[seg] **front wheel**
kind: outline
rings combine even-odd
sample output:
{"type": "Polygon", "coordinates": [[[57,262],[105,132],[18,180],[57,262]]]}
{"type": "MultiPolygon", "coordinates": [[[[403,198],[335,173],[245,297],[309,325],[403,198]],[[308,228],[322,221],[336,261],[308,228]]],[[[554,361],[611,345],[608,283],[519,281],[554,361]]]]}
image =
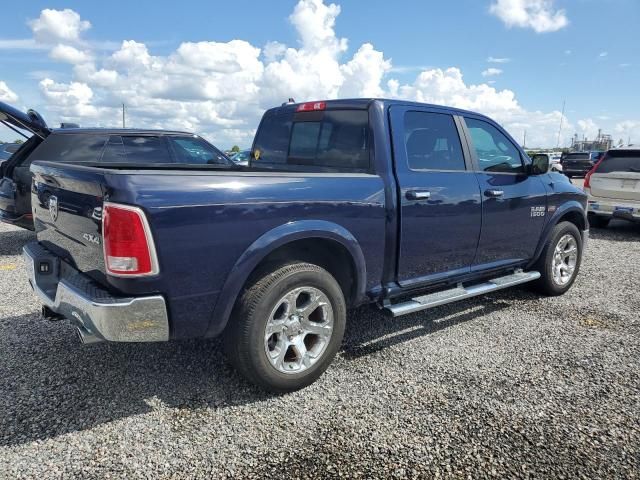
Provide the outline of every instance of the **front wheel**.
{"type": "Polygon", "coordinates": [[[574,224],[569,222],[562,222],[554,227],[546,242],[540,257],[533,268],[541,273],[541,278],[536,281],[535,286],[542,293],[553,296],[562,295],[572,286],[579,271],[582,257],[582,237],[580,232],[574,224]]]}
{"type": "Polygon", "coordinates": [[[279,267],[257,279],[240,297],[224,336],[224,346],[228,357],[241,374],[254,384],[272,392],[287,392],[297,390],[314,382],[329,366],[341,345],[346,321],[346,306],[343,293],[335,278],[320,266],[306,263],[294,263],[279,267]]]}

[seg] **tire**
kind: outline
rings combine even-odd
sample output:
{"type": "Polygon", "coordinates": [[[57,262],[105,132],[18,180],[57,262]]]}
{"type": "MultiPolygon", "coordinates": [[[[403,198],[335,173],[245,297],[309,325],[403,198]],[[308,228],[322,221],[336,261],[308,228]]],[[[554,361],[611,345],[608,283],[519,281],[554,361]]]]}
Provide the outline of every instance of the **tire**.
{"type": "Polygon", "coordinates": [[[541,277],[532,285],[541,293],[552,296],[562,295],[571,288],[578,274],[582,257],[582,236],[575,224],[568,222],[561,222],[554,227],[546,242],[539,259],[531,269],[541,272],[541,277]],[[565,267],[558,270],[560,276],[554,275],[554,265],[558,266],[559,258],[565,267]],[[572,247],[576,249],[574,254],[568,254],[572,247]],[[566,275],[561,275],[563,270],[566,275]]]}
{"type": "Polygon", "coordinates": [[[307,263],[292,263],[277,267],[261,275],[241,294],[224,334],[224,348],[229,359],[238,371],[251,382],[268,391],[279,393],[290,392],[306,387],[321,376],[333,360],[342,342],[346,320],[346,306],[343,292],[334,277],[321,267],[307,263]],[[273,333],[268,337],[267,328],[273,333]]]}
{"type": "Polygon", "coordinates": [[[588,217],[589,222],[590,226],[592,226],[596,228],[607,228],[611,220],[611,219],[607,217],[594,214],[590,214],[588,217]]]}

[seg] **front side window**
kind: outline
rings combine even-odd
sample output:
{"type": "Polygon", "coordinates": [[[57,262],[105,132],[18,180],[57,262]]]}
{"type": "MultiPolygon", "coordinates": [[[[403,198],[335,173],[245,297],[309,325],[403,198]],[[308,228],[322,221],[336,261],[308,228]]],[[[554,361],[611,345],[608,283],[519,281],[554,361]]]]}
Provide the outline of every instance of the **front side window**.
{"type": "Polygon", "coordinates": [[[404,121],[405,125],[405,142],[409,167],[413,170],[465,170],[465,163],[459,136],[452,116],[447,114],[409,111],[405,113],[404,121]]]}
{"type": "Polygon", "coordinates": [[[504,134],[491,124],[487,122],[470,118],[464,118],[471,137],[472,146],[475,150],[478,160],[480,170],[495,173],[524,173],[524,168],[519,151],[504,134]]]}
{"type": "Polygon", "coordinates": [[[177,163],[196,165],[204,164],[213,165],[229,165],[229,162],[223,154],[213,147],[200,139],[196,137],[187,137],[171,136],[167,138],[173,150],[177,163]]]}

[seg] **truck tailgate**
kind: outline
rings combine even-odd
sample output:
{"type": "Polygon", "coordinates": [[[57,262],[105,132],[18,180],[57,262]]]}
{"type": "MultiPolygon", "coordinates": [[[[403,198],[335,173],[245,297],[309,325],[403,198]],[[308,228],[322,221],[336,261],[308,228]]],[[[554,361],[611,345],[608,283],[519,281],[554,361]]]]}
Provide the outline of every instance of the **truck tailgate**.
{"type": "Polygon", "coordinates": [[[78,270],[94,277],[101,277],[105,270],[102,246],[102,208],[106,189],[104,175],[100,169],[64,166],[54,167],[48,161],[45,169],[37,164],[32,165],[34,176],[32,188],[32,205],[38,238],[42,245],[65,260],[78,270]]]}

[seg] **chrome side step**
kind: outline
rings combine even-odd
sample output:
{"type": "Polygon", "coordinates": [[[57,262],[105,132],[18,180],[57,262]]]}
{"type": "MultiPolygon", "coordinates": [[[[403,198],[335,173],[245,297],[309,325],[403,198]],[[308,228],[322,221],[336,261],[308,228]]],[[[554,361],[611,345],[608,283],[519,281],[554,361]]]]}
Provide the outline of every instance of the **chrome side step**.
{"type": "Polygon", "coordinates": [[[394,317],[400,316],[435,307],[495,291],[535,280],[541,277],[540,272],[534,271],[524,272],[520,270],[508,275],[492,279],[482,283],[465,286],[459,285],[458,287],[421,296],[401,303],[385,305],[384,309],[388,311],[394,317]]]}

